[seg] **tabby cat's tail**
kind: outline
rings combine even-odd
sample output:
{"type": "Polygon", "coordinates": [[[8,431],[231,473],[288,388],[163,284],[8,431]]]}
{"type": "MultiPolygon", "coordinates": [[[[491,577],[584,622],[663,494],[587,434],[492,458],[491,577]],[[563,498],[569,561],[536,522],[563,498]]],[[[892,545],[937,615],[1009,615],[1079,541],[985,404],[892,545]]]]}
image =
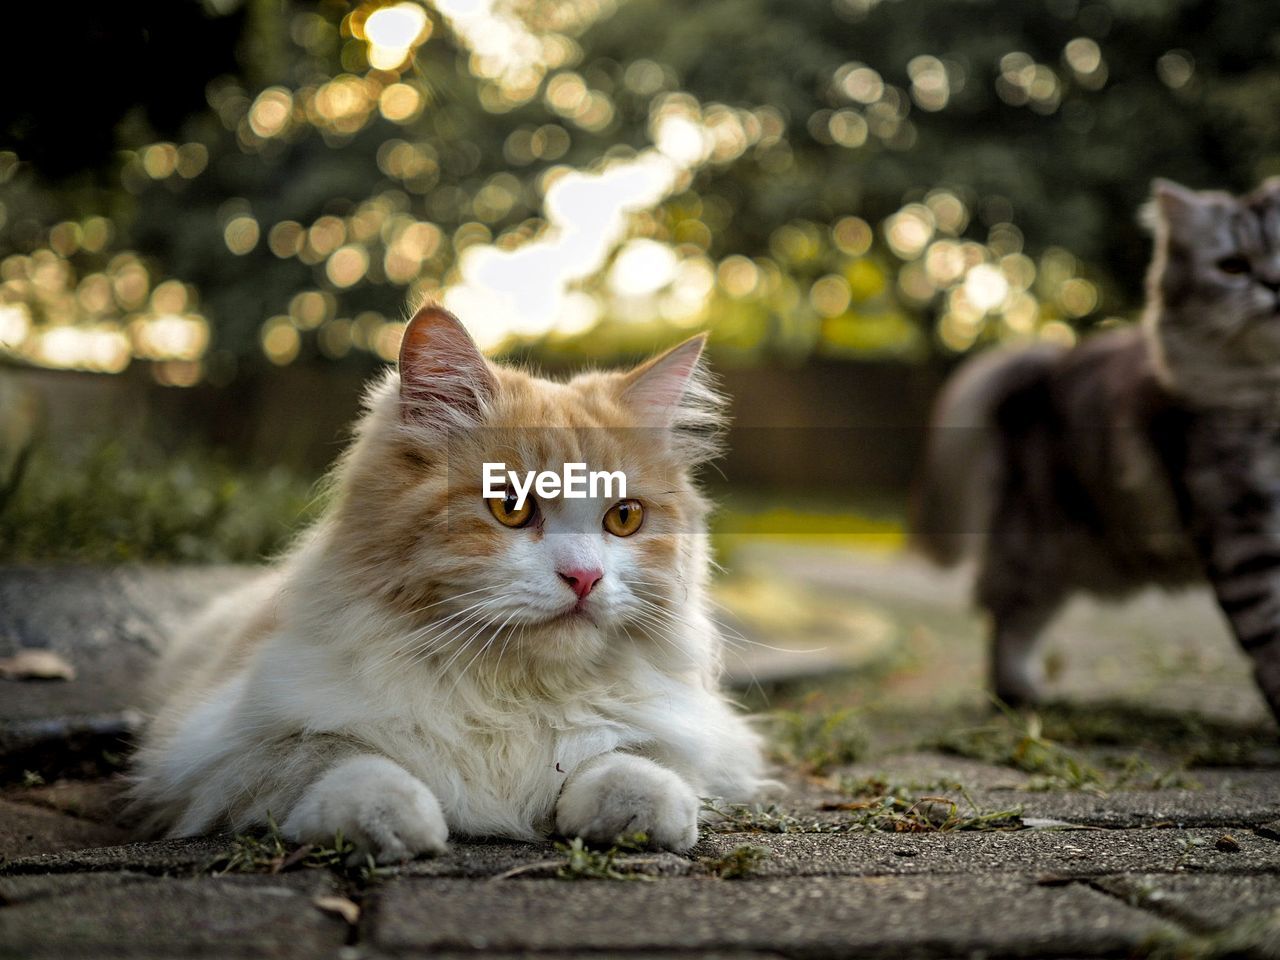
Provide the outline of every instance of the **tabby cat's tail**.
{"type": "Polygon", "coordinates": [[[949,379],[935,405],[926,445],[925,461],[914,497],[912,523],[912,545],[941,566],[949,566],[982,549],[990,516],[994,491],[1002,478],[1002,461],[995,417],[999,405],[1013,394],[1042,380],[1064,349],[1058,345],[1038,344],[1028,347],[992,348],[965,362],[949,379]]]}

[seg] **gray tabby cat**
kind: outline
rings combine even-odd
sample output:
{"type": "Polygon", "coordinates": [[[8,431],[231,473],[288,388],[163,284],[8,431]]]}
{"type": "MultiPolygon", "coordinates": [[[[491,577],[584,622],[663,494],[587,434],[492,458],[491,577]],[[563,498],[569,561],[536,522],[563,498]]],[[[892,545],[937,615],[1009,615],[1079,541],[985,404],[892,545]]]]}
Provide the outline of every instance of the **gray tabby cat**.
{"type": "Polygon", "coordinates": [[[1148,304],[1141,327],[1102,332],[1070,350],[1046,345],[990,351],[966,363],[947,385],[936,410],[916,517],[916,540],[935,560],[951,565],[968,552],[980,553],[976,599],[993,617],[991,672],[995,693],[1010,703],[1034,702],[1044,675],[1035,651],[1039,634],[1063,601],[1077,591],[1117,597],[1148,583],[1177,587],[1207,578],[1241,645],[1252,659],[1258,684],[1271,709],[1280,719],[1280,177],[1239,198],[1220,192],[1195,192],[1166,181],[1156,181],[1148,215],[1156,246],[1147,281],[1148,304]]]}

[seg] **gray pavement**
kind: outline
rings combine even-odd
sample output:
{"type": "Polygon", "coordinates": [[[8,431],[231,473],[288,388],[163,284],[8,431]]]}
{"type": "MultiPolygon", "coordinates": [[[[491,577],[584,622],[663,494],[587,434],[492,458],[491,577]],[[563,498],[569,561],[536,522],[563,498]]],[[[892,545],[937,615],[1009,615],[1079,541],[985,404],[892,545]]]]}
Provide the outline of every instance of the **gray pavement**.
{"type": "Polygon", "coordinates": [[[723,811],[688,856],[622,851],[576,870],[553,844],[456,839],[444,855],[366,874],[259,861],[249,872],[222,873],[240,842],[229,836],[137,843],[120,817],[124,739],[137,723],[138,680],[169,634],[205,595],[246,576],[240,571],[0,571],[0,659],[25,646],[53,650],[76,670],[73,681],[0,679],[0,957],[459,957],[537,955],[568,957],[1280,957],[1280,739],[1210,603],[1195,592],[1168,601],[1147,594],[1118,610],[1078,602],[1053,626],[1048,652],[1062,658],[1053,693],[1066,703],[1017,719],[994,712],[981,690],[982,624],[966,607],[961,576],[936,574],[911,559],[758,544],[736,554],[740,578],[721,592],[739,640],[736,682],[750,706],[786,719],[851,715],[862,733],[856,763],[804,724],[776,728],[788,794],[774,809],[723,811]],[[807,612],[790,631],[741,598],[766,578],[779,605],[807,612]]]}

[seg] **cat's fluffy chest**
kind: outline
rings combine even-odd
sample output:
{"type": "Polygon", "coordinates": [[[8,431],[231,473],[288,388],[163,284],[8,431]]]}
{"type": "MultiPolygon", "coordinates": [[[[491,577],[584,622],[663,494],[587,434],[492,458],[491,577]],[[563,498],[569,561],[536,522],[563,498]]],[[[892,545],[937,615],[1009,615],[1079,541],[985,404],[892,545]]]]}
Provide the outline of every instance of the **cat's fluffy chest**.
{"type": "Polygon", "coordinates": [[[522,726],[487,730],[467,729],[457,740],[442,740],[438,730],[417,727],[404,731],[410,743],[395,744],[393,736],[387,738],[387,747],[401,751],[404,764],[432,788],[459,831],[481,835],[495,832],[544,834],[550,830],[558,795],[569,774],[585,761],[613,750],[641,747],[648,738],[644,732],[601,716],[592,721],[580,716],[571,723],[551,725],[539,717],[522,726]]]}
{"type": "Polygon", "coordinates": [[[248,695],[288,728],[357,739],[397,762],[433,789],[456,831],[479,835],[538,836],[548,831],[556,800],[567,776],[586,760],[614,750],[641,750],[660,738],[661,717],[668,714],[684,685],[662,681],[636,666],[620,692],[618,679],[559,699],[533,697],[496,699],[482,687],[433,676],[427,669],[362,677],[354,684],[349,660],[309,644],[294,644],[289,637],[279,637],[255,665],[248,695]]]}

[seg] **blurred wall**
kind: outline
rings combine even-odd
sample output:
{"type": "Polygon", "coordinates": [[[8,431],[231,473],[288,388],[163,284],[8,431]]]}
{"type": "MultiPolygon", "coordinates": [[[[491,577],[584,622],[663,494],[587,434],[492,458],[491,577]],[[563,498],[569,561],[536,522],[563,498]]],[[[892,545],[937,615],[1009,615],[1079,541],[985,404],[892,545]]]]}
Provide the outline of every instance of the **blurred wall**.
{"type": "MultiPolygon", "coordinates": [[[[64,450],[114,437],[144,437],[172,450],[194,443],[222,449],[233,459],[255,467],[283,463],[305,471],[319,471],[334,459],[347,437],[367,377],[360,371],[299,365],[242,377],[230,388],[175,388],[156,385],[141,366],[114,376],[0,366],[0,380],[12,396],[34,396],[42,441],[64,450]]],[[[720,466],[729,484],[776,489],[815,489],[900,490],[910,481],[922,441],[930,402],[941,379],[935,369],[894,363],[810,363],[800,366],[718,367],[722,385],[732,400],[729,452],[720,466]]]]}

